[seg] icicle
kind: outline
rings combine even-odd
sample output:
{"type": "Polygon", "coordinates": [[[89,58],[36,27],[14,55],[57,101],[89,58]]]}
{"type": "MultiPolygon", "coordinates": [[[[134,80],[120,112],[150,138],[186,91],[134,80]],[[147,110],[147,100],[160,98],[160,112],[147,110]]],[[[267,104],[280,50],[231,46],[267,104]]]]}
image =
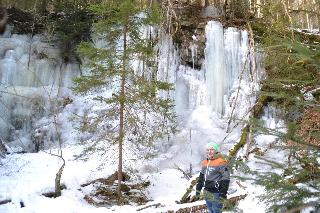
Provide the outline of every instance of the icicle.
{"type": "MultiPolygon", "coordinates": [[[[249,51],[249,45],[248,32],[243,30],[241,32],[239,29],[231,27],[224,30],[222,25],[218,22],[209,21],[205,29],[207,42],[206,42],[204,67],[205,71],[205,77],[207,92],[207,103],[211,108],[215,112],[221,117],[224,115],[225,107],[233,91],[239,90],[244,81],[248,84],[257,82],[259,77],[257,76],[255,60],[256,60],[255,55],[249,55],[253,50],[249,51]]],[[[238,100],[233,100],[233,102],[228,104],[235,105],[234,101],[240,101],[238,100]]]]}
{"type": "Polygon", "coordinates": [[[206,82],[208,94],[208,103],[211,107],[213,111],[217,112],[220,116],[223,114],[223,110],[224,106],[223,104],[225,83],[226,74],[225,65],[224,44],[223,27],[221,23],[213,21],[209,21],[205,29],[207,41],[205,51],[205,68],[206,82]]]}
{"type": "Polygon", "coordinates": [[[241,66],[242,64],[240,60],[241,59],[243,59],[239,57],[243,57],[242,53],[243,49],[240,46],[240,33],[238,29],[234,28],[227,28],[225,32],[225,50],[226,78],[225,89],[224,93],[228,96],[231,89],[235,80],[238,79],[240,72],[242,68],[241,66]]]}
{"type": "MultiPolygon", "coordinates": [[[[175,83],[177,78],[176,73],[178,69],[180,61],[179,62],[179,57],[178,52],[175,48],[173,44],[172,38],[168,35],[161,31],[159,36],[160,40],[158,44],[158,66],[157,79],[161,81],[165,81],[169,83],[175,83]]],[[[160,95],[161,96],[165,96],[169,95],[164,92],[163,91],[160,95]]],[[[170,92],[170,96],[174,99],[174,92],[170,92]]]]}
{"type": "Polygon", "coordinates": [[[192,68],[195,69],[194,64],[195,66],[195,59],[197,55],[197,45],[193,44],[190,45],[190,46],[192,61],[192,68]]]}

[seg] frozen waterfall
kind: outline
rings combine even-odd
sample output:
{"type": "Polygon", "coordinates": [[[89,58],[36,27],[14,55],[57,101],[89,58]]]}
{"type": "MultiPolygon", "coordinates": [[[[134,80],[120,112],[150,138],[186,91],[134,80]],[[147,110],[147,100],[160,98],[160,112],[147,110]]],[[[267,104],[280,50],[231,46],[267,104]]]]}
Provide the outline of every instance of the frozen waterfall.
{"type": "Polygon", "coordinates": [[[23,146],[23,144],[29,144],[31,132],[35,130],[36,126],[35,122],[43,116],[50,114],[53,104],[58,104],[57,97],[68,96],[68,89],[72,84],[72,77],[79,75],[79,65],[71,63],[64,63],[61,57],[61,53],[58,46],[52,43],[45,41],[43,37],[39,36],[21,35],[11,35],[9,26],[8,29],[0,39],[0,90],[1,94],[0,101],[0,134],[2,140],[7,141],[15,141],[26,150],[33,150],[29,147],[23,146]]]}
{"type": "MultiPolygon", "coordinates": [[[[248,95],[258,88],[249,84],[257,84],[259,80],[258,74],[262,69],[259,62],[259,54],[253,55],[253,51],[249,46],[248,31],[242,30],[232,27],[224,28],[220,22],[211,21],[207,23],[205,30],[206,41],[205,48],[205,58],[201,70],[197,70],[192,67],[181,65],[179,53],[175,48],[171,38],[168,36],[161,36],[159,48],[159,64],[158,75],[161,80],[167,80],[171,83],[175,84],[175,90],[171,96],[175,99],[176,113],[185,121],[198,106],[207,106],[220,118],[226,115],[228,106],[233,105],[231,98],[235,99],[234,94],[239,87],[239,94],[244,96],[248,95]],[[248,84],[253,88],[247,89],[248,84]],[[257,63],[257,67],[252,67],[257,63]]],[[[244,100],[239,98],[238,102],[243,102],[243,106],[247,111],[252,105],[252,100],[244,100]]],[[[192,43],[190,50],[197,49],[192,43]]]]}
{"type": "Polygon", "coordinates": [[[212,110],[220,114],[224,113],[223,112],[224,100],[225,91],[227,82],[226,83],[227,76],[225,60],[225,52],[224,39],[223,26],[218,22],[209,22],[206,27],[206,36],[207,42],[206,40],[205,59],[205,79],[207,87],[208,97],[208,103],[212,108],[212,110]]]}
{"type": "MultiPolygon", "coordinates": [[[[186,169],[197,168],[198,164],[195,162],[200,162],[204,147],[208,140],[213,140],[220,144],[223,152],[232,148],[234,141],[239,139],[238,134],[241,130],[240,125],[236,125],[239,122],[250,118],[250,109],[254,106],[256,99],[256,93],[259,89],[259,82],[264,69],[261,65],[262,58],[260,53],[248,44],[250,43],[248,32],[234,27],[224,27],[221,23],[213,21],[209,21],[206,26],[204,32],[198,33],[191,38],[197,40],[199,36],[206,36],[205,44],[204,59],[200,70],[194,66],[184,65],[179,54],[185,54],[186,50],[178,50],[170,37],[161,35],[159,44],[158,77],[162,80],[167,80],[175,85],[175,89],[170,95],[174,100],[180,131],[173,138],[171,143],[173,155],[170,159],[174,162],[178,162],[186,169]],[[187,155],[188,161],[185,160],[187,155]]],[[[191,56],[196,57],[196,51],[203,48],[191,42],[189,47],[185,47],[191,52],[191,56]]],[[[166,143],[162,141],[161,148],[166,143]]],[[[196,59],[192,58],[190,61],[194,62],[196,59]]],[[[162,166],[166,166],[165,162],[162,166]]]]}
{"type": "Polygon", "coordinates": [[[10,86],[40,87],[43,86],[58,86],[67,87],[72,84],[71,77],[78,73],[79,69],[79,65],[73,64],[63,63],[60,57],[60,52],[58,48],[52,44],[41,41],[42,37],[34,36],[33,37],[22,35],[13,35],[8,38],[0,38],[0,57],[1,86],[5,87],[10,86]]]}
{"type": "MultiPolygon", "coordinates": [[[[225,29],[220,22],[209,21],[205,28],[205,35],[206,39],[204,57],[205,55],[201,70],[183,64],[180,58],[180,51],[176,48],[171,36],[159,30],[157,50],[158,54],[157,62],[158,68],[157,76],[158,80],[170,82],[175,85],[175,90],[160,92],[158,96],[171,96],[175,101],[175,108],[182,126],[188,126],[190,122],[198,125],[192,119],[199,113],[204,113],[213,120],[230,116],[230,107],[235,106],[239,108],[232,116],[239,118],[246,114],[254,103],[254,91],[257,87],[249,85],[257,83],[260,66],[253,60],[260,60],[252,54],[248,44],[249,40],[247,31],[231,27],[225,29]],[[253,74],[253,64],[257,64],[257,71],[253,74]]],[[[72,84],[72,78],[80,73],[79,64],[64,63],[59,49],[55,44],[45,41],[41,36],[15,35],[6,32],[0,39],[0,89],[1,93],[0,106],[0,132],[2,140],[23,144],[29,144],[33,139],[34,131],[44,131],[44,135],[48,133],[49,118],[53,108],[62,106],[64,98],[72,95],[68,89],[72,84]]],[[[198,50],[196,44],[190,44],[191,56],[196,57],[198,50]]],[[[209,135],[214,136],[211,127],[209,135]]],[[[24,150],[30,150],[27,146],[24,150]]]]}
{"type": "Polygon", "coordinates": [[[247,31],[241,30],[231,27],[224,29],[221,22],[209,21],[205,29],[207,42],[206,40],[205,59],[204,66],[208,97],[208,103],[211,107],[213,111],[217,112],[221,117],[224,113],[225,107],[232,88],[235,82],[239,79],[241,74],[244,79],[248,74],[249,68],[248,64],[250,64],[249,59],[248,35],[247,31]]]}

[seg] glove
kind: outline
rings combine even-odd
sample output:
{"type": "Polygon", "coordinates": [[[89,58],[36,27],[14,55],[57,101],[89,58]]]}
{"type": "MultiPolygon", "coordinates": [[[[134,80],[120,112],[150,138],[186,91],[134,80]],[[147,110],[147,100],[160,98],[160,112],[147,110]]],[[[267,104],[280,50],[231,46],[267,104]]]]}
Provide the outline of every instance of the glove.
{"type": "Polygon", "coordinates": [[[226,199],[227,197],[226,193],[219,193],[219,195],[222,199],[226,199]]]}

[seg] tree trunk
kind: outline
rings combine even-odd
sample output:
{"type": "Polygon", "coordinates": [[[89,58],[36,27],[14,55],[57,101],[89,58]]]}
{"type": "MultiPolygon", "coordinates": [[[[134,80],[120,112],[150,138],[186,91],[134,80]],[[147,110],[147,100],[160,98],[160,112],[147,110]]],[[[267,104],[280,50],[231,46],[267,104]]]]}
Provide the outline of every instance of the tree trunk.
{"type": "Polygon", "coordinates": [[[120,102],[119,123],[119,142],[118,146],[119,150],[118,173],[118,187],[117,191],[119,199],[121,196],[121,191],[122,171],[122,146],[124,138],[124,116],[125,90],[126,73],[127,47],[127,25],[125,25],[123,31],[123,55],[121,80],[120,97],[120,102]]]}
{"type": "Polygon", "coordinates": [[[226,18],[227,16],[227,10],[228,4],[228,0],[224,0],[223,7],[223,13],[225,16],[226,18]]]}
{"type": "Polygon", "coordinates": [[[0,137],[0,157],[3,157],[4,158],[7,152],[7,150],[4,144],[3,143],[2,139],[0,137]]]}
{"type": "Polygon", "coordinates": [[[0,35],[4,33],[8,17],[7,10],[3,7],[0,6],[0,35]]]}
{"type": "Polygon", "coordinates": [[[47,7],[48,3],[47,0],[42,0],[39,4],[38,9],[40,13],[46,13],[47,11],[47,7]]]}
{"type": "Polygon", "coordinates": [[[253,13],[255,17],[257,14],[257,6],[258,8],[257,4],[257,0],[251,0],[250,8],[252,15],[253,13]]]}
{"type": "Polygon", "coordinates": [[[55,182],[55,197],[57,197],[61,196],[61,178],[63,170],[65,165],[65,161],[63,157],[62,156],[62,152],[60,156],[59,156],[63,161],[63,163],[58,172],[56,175],[55,182]]]}

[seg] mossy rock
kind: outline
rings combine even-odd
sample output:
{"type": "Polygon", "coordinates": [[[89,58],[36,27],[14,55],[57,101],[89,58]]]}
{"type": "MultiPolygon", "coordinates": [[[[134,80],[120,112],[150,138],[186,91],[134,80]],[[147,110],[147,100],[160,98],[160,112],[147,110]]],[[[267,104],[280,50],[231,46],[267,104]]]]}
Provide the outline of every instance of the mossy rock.
{"type": "Polygon", "coordinates": [[[12,33],[23,34],[38,34],[44,31],[45,27],[45,26],[41,18],[37,17],[35,17],[35,15],[30,12],[26,11],[13,7],[8,9],[7,8],[9,18],[8,23],[13,26],[13,28],[12,33]]]}

